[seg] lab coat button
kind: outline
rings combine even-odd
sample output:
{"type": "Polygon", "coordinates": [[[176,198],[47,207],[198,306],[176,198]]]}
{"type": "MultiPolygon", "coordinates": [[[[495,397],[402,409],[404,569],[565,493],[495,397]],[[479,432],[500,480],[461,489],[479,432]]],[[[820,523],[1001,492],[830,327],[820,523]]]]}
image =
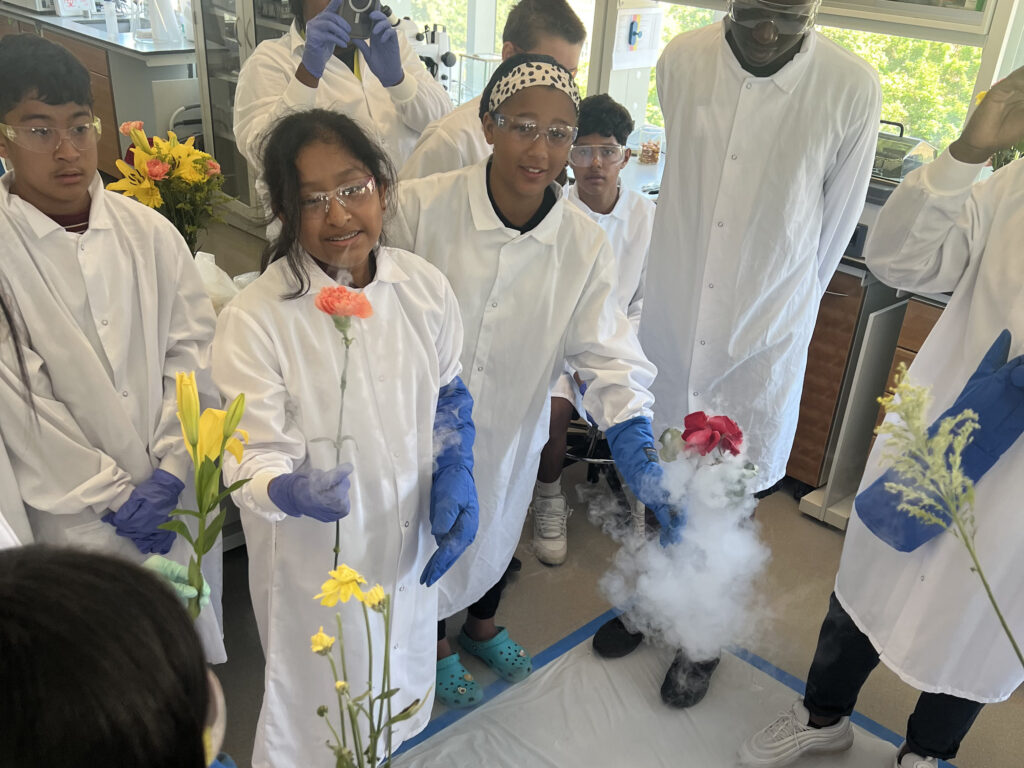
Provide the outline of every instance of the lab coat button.
{"type": "Polygon", "coordinates": [[[709,283],[708,286],[709,289],[713,289],[714,288],[714,284],[713,283],[709,283]]]}
{"type": "Polygon", "coordinates": [[[484,366],[478,366],[477,369],[478,372],[482,372],[484,370],[483,367],[484,366]]]}
{"type": "Polygon", "coordinates": [[[109,321],[105,319],[101,321],[101,325],[105,327],[109,325],[109,321]]]}
{"type": "Polygon", "coordinates": [[[405,591],[405,587],[404,586],[400,586],[399,588],[399,592],[403,592],[405,591]]]}
{"type": "Polygon", "coordinates": [[[699,392],[695,391],[693,393],[694,398],[695,397],[699,396],[699,392]]]}
{"type": "Polygon", "coordinates": [[[731,157],[731,159],[735,161],[736,160],[738,159],[738,155],[736,154],[732,154],[731,157]]]}
{"type": "Polygon", "coordinates": [[[496,308],[498,305],[498,303],[496,302],[492,302],[491,306],[492,308],[496,308]]]}
{"type": "Polygon", "coordinates": [[[385,376],[383,375],[379,375],[378,378],[379,381],[383,382],[385,378],[385,376]]]}
{"type": "Polygon", "coordinates": [[[717,222],[717,227],[719,228],[723,228],[724,226],[724,221],[721,221],[721,220],[717,222]]]}
{"type": "Polygon", "coordinates": [[[752,84],[748,82],[747,84],[746,82],[745,88],[749,90],[750,89],[752,88],[752,84]]]}
{"type": "Polygon", "coordinates": [[[405,521],[403,525],[404,525],[404,527],[408,528],[410,524],[409,521],[405,521]]]}
{"type": "Polygon", "coordinates": [[[700,340],[700,344],[701,346],[705,346],[706,345],[706,341],[704,340],[700,340]]]}
{"type": "Polygon", "coordinates": [[[125,390],[121,393],[124,398],[127,398],[129,395],[128,391],[126,390],[125,390]]]}

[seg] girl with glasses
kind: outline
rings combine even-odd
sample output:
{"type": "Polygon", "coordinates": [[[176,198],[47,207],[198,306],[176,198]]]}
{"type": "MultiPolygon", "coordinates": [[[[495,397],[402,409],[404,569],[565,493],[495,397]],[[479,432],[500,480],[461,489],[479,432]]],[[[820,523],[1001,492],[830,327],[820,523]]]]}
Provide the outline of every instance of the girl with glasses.
{"type": "MultiPolygon", "coordinates": [[[[473,167],[400,183],[392,235],[397,243],[418,253],[446,273],[456,294],[467,333],[460,357],[475,404],[477,476],[481,505],[477,539],[441,584],[441,617],[469,608],[469,616],[459,635],[460,646],[510,682],[523,680],[532,670],[530,655],[495,620],[506,573],[521,533],[542,448],[547,439],[549,394],[567,360],[589,386],[583,404],[612,438],[614,454],[628,481],[669,524],[670,513],[658,489],[660,468],[642,449],[653,444],[649,422],[652,399],[647,389],[655,376],[617,299],[618,268],[602,229],[566,200],[555,180],[565,166],[577,129],[579,94],[570,72],[546,55],[523,54],[509,57],[496,70],[481,99],[480,116],[484,135],[494,154],[473,167]]],[[[478,703],[481,691],[450,647],[443,621],[438,628],[437,696],[451,707],[478,703]]]]}
{"type": "MultiPolygon", "coordinates": [[[[335,612],[312,599],[334,564],[337,535],[338,559],[383,586],[393,601],[390,665],[395,713],[419,699],[426,699],[417,714],[394,728],[394,747],[426,725],[431,710],[438,590],[431,587],[472,539],[476,529],[476,496],[472,473],[472,402],[459,377],[462,328],[454,295],[441,272],[413,254],[384,245],[383,221],[393,187],[393,168],[384,150],[348,117],[332,111],[314,110],[286,116],[271,131],[262,154],[272,211],[282,224],[280,234],[269,247],[265,271],[220,313],[215,343],[213,377],[227,400],[246,393],[245,425],[251,439],[241,463],[229,462],[225,481],[250,480],[233,495],[240,508],[248,549],[253,604],[266,660],[266,688],[254,748],[254,767],[333,766],[336,758],[324,745],[328,732],[315,707],[338,701],[326,660],[310,653],[310,637],[320,625],[332,625],[335,612]],[[347,288],[359,313],[349,319],[349,349],[318,294],[325,288],[340,294],[347,288]]],[[[382,622],[372,622],[373,640],[367,640],[358,601],[338,605],[346,631],[342,639],[354,692],[362,691],[371,647],[378,696],[384,638],[382,622]]]]}

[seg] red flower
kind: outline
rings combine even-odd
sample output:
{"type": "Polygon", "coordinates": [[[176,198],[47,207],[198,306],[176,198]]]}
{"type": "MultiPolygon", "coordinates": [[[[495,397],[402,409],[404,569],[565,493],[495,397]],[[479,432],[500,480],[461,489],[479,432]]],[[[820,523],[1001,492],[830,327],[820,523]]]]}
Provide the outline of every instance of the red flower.
{"type": "Polygon", "coordinates": [[[125,136],[129,136],[132,130],[142,130],[144,124],[143,121],[126,121],[121,123],[118,132],[125,136]]]}
{"type": "Polygon", "coordinates": [[[353,316],[364,319],[372,316],[372,306],[364,294],[350,290],[343,286],[338,285],[324,287],[319,293],[315,301],[316,308],[333,317],[349,317],[353,316]]]}
{"type": "Polygon", "coordinates": [[[150,179],[155,180],[163,180],[171,170],[171,166],[167,163],[163,162],[155,157],[148,160],[146,164],[146,169],[150,179]]]}
{"type": "Polygon", "coordinates": [[[688,415],[684,420],[684,431],[682,436],[688,447],[695,450],[701,455],[706,455],[717,447],[724,452],[727,451],[735,455],[739,453],[743,438],[742,433],[737,424],[731,419],[725,416],[708,417],[702,410],[688,415]]]}
{"type": "Polygon", "coordinates": [[[212,176],[221,173],[221,167],[219,163],[211,159],[207,161],[207,176],[212,176]]]}

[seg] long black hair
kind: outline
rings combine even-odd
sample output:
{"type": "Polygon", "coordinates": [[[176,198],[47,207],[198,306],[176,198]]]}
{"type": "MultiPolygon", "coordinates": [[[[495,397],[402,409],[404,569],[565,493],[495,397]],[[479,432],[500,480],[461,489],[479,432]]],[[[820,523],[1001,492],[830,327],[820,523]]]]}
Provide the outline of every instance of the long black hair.
{"type": "Polygon", "coordinates": [[[168,586],[146,570],[118,558],[77,550],[29,546],[0,551],[0,718],[5,736],[0,740],[0,765],[17,767],[43,765],[79,768],[146,766],[150,768],[205,768],[204,732],[210,697],[203,651],[188,614],[168,586]]]}
{"type": "Polygon", "coordinates": [[[300,182],[296,161],[301,150],[310,144],[321,142],[338,146],[351,154],[366,167],[385,196],[386,206],[390,207],[393,200],[396,174],[394,166],[384,149],[364,132],[354,120],[340,113],[322,109],[313,109],[287,115],[275,124],[265,140],[262,151],[264,178],[270,193],[271,220],[280,219],[281,231],[264,253],[262,270],[279,259],[287,259],[289,269],[297,284],[297,289],[284,298],[297,298],[308,293],[310,283],[308,271],[298,241],[301,215],[300,202],[300,182]]]}

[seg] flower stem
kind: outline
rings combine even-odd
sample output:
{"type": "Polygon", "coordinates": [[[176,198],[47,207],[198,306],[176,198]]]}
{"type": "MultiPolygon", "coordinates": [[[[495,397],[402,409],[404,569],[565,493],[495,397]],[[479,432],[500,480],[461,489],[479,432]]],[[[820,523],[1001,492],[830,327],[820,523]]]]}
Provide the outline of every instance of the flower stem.
{"type": "MultiPolygon", "coordinates": [[[[347,384],[347,376],[349,361],[349,350],[352,340],[346,331],[342,331],[342,336],[345,348],[343,367],[340,385],[341,395],[341,400],[339,411],[338,430],[336,444],[336,466],[341,464],[341,448],[344,435],[343,427],[344,403],[347,384]]],[[[335,522],[334,565],[337,569],[340,550],[340,519],[335,522]]]]}
{"type": "MultiPolygon", "coordinates": [[[[336,689],[336,695],[338,700],[339,710],[339,718],[342,730],[342,738],[338,740],[340,745],[347,748],[347,736],[344,717],[345,707],[341,692],[336,689]]],[[[328,654],[328,658],[332,671],[336,683],[339,679],[336,665],[332,656],[328,654]]],[[[335,732],[335,738],[338,738],[335,732]]],[[[333,726],[331,729],[334,732],[333,726]]],[[[330,726],[329,720],[328,725],[330,726]]]]}
{"type": "MultiPolygon", "coordinates": [[[[339,649],[339,655],[341,660],[342,670],[342,674],[345,681],[348,682],[348,677],[345,652],[344,647],[344,641],[343,628],[340,613],[336,613],[336,622],[338,630],[338,637],[337,641],[339,649]]],[[[344,714],[344,709],[341,710],[340,717],[343,735],[346,729],[344,714]]]]}
{"type": "Polygon", "coordinates": [[[373,704],[374,700],[373,687],[373,647],[370,623],[368,612],[365,603],[361,603],[362,610],[366,632],[368,659],[368,687],[370,691],[368,721],[369,719],[369,733],[370,761],[370,766],[376,766],[377,762],[377,753],[376,746],[377,740],[375,733],[373,719],[373,704]]]}
{"type": "Polygon", "coordinates": [[[973,538],[968,538],[959,514],[955,514],[953,517],[979,577],[987,594],[992,606],[1005,633],[1011,644],[1020,663],[1024,668],[1024,657],[999,607],[988,582],[984,574],[974,546],[973,538]]]}

